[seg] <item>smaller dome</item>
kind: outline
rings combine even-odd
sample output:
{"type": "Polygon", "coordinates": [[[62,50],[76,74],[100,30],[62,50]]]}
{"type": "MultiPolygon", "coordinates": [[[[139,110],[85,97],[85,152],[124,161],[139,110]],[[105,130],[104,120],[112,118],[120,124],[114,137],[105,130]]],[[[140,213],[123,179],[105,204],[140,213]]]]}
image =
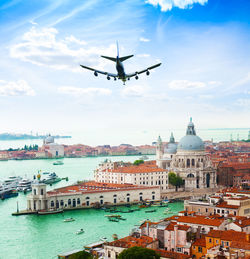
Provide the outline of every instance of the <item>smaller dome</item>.
{"type": "Polygon", "coordinates": [[[173,134],[173,133],[171,133],[170,140],[167,146],[164,151],[164,153],[173,154],[175,154],[177,150],[177,143],[176,145],[175,140],[173,134]]]}
{"type": "Polygon", "coordinates": [[[45,144],[55,143],[54,142],[54,137],[50,135],[49,136],[45,138],[45,144]]]}

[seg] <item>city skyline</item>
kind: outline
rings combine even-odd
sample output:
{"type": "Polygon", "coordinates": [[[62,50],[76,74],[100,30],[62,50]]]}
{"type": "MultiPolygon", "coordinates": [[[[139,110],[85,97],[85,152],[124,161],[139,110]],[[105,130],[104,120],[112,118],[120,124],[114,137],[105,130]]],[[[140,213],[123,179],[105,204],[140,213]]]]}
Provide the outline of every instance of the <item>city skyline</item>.
{"type": "Polygon", "coordinates": [[[111,143],[112,137],[121,143],[127,134],[127,142],[136,143],[139,136],[141,144],[150,142],[149,136],[161,134],[165,130],[184,129],[192,116],[197,129],[218,128],[249,128],[250,83],[249,18],[250,3],[243,1],[229,1],[201,0],[179,1],[171,0],[159,1],[155,0],[141,1],[111,1],[107,2],[99,0],[74,3],[67,1],[54,2],[44,1],[32,4],[28,1],[5,1],[0,4],[1,60],[0,82],[1,132],[49,132],[61,134],[84,134],[90,141],[103,138],[102,143],[111,143]],[[142,74],[138,81],[132,80],[124,87],[121,82],[107,81],[104,75],[96,77],[91,73],[80,68],[79,63],[114,72],[113,63],[100,58],[100,54],[112,56],[116,55],[116,40],[119,41],[121,55],[135,54],[134,58],[124,62],[127,73],[161,61],[162,65],[148,77],[142,74]]]}

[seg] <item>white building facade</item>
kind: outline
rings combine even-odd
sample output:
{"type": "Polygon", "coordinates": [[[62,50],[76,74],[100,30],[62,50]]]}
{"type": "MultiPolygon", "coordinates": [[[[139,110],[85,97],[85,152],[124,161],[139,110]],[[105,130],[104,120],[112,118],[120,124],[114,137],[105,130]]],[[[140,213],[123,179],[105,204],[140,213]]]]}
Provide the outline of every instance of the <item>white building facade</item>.
{"type": "Polygon", "coordinates": [[[160,137],[158,138],[156,154],[156,162],[159,167],[175,173],[180,176],[181,176],[184,181],[185,190],[201,189],[206,188],[212,188],[216,187],[216,171],[212,164],[209,157],[206,155],[203,141],[197,135],[191,118],[187,128],[186,135],[180,141],[177,145],[172,134],[167,147],[164,146],[160,137]]]}

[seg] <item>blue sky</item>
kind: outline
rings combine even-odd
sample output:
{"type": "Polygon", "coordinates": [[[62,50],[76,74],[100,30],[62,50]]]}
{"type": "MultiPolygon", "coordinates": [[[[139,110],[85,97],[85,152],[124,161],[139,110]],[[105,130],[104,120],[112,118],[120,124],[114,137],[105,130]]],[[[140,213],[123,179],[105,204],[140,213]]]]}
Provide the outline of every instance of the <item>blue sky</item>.
{"type": "Polygon", "coordinates": [[[250,2],[241,0],[146,0],[108,1],[96,0],[74,1],[40,1],[14,0],[0,2],[0,98],[1,132],[46,132],[84,136],[83,141],[88,144],[118,144],[123,142],[135,144],[149,143],[160,134],[167,137],[170,130],[183,129],[183,135],[190,116],[192,116],[197,129],[249,127],[250,109],[250,2]],[[138,81],[132,80],[124,87],[121,82],[107,81],[104,76],[94,77],[92,73],[79,68],[79,64],[84,64],[111,72],[116,72],[113,62],[101,59],[100,55],[116,56],[115,40],[119,41],[121,55],[135,54],[135,57],[124,62],[126,72],[132,72],[161,61],[162,65],[149,76],[141,75],[138,81]]]}

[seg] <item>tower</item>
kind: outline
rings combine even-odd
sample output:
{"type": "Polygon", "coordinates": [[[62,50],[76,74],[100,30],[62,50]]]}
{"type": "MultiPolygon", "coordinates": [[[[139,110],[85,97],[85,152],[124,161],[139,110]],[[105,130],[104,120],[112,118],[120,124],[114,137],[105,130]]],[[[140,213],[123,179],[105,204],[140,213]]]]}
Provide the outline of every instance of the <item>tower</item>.
{"type": "Polygon", "coordinates": [[[160,136],[160,134],[157,141],[156,150],[156,158],[157,164],[160,168],[161,166],[161,161],[160,161],[163,157],[163,145],[162,140],[160,136]]]}

